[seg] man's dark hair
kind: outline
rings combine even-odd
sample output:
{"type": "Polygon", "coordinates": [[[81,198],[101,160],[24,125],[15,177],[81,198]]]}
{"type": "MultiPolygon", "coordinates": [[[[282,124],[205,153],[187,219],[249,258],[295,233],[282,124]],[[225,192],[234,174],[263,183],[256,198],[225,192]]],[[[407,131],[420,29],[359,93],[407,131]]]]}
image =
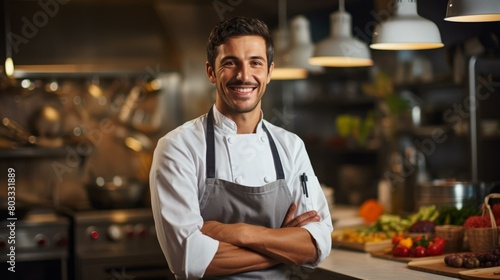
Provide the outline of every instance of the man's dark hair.
{"type": "Polygon", "coordinates": [[[218,52],[218,47],[226,42],[229,38],[237,36],[254,35],[260,36],[265,40],[268,65],[269,68],[273,60],[274,49],[272,39],[267,25],[262,21],[256,18],[240,17],[234,17],[218,23],[210,33],[207,44],[207,59],[210,65],[214,68],[215,66],[215,62],[218,52]]]}

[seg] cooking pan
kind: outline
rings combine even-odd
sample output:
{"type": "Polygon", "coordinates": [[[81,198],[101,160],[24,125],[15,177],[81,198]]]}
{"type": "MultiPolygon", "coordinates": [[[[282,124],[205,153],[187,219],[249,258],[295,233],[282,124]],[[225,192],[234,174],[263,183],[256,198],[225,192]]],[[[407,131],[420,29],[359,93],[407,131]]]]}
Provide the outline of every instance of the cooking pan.
{"type": "Polygon", "coordinates": [[[96,209],[124,209],[145,207],[147,198],[148,184],[134,179],[128,179],[118,176],[112,178],[107,180],[102,177],[98,177],[91,183],[86,185],[87,194],[91,204],[96,209]]]}
{"type": "Polygon", "coordinates": [[[442,179],[419,183],[417,186],[416,201],[417,207],[421,206],[434,204],[440,206],[454,206],[461,209],[466,203],[472,203],[479,206],[484,201],[484,197],[488,194],[491,188],[491,183],[462,181],[451,179],[442,179]]]}

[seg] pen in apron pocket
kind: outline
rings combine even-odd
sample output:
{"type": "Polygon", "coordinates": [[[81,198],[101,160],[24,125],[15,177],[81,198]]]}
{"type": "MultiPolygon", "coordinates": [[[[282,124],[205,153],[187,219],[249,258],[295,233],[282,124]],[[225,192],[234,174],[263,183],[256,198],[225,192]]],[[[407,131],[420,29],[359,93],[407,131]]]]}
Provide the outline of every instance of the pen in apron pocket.
{"type": "Polygon", "coordinates": [[[305,172],[304,174],[300,175],[300,179],[302,187],[303,194],[305,195],[304,202],[306,211],[309,211],[313,209],[311,200],[309,196],[309,192],[307,184],[308,178],[305,172]]]}
{"type": "Polygon", "coordinates": [[[300,176],[301,180],[301,181],[303,193],[307,198],[309,197],[308,193],[307,184],[307,177],[306,173],[304,173],[300,176]]]}

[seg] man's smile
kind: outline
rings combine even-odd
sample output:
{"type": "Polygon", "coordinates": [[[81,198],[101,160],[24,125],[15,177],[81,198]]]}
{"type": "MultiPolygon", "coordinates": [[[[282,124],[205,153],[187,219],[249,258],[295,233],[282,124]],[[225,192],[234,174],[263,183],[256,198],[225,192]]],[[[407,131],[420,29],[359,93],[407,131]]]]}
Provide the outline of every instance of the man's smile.
{"type": "Polygon", "coordinates": [[[236,94],[240,96],[245,96],[250,94],[258,87],[252,86],[228,86],[229,90],[230,89],[236,94]]]}

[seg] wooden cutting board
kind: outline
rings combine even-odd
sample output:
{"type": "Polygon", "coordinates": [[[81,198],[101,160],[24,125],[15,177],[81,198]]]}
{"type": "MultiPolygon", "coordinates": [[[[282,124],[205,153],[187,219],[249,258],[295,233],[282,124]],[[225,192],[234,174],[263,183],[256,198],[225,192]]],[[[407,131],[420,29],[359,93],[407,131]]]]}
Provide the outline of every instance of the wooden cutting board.
{"type": "Polygon", "coordinates": [[[459,272],[460,276],[460,278],[468,280],[474,280],[495,279],[500,279],[500,271],[500,267],[492,267],[490,268],[486,268],[472,269],[464,271],[459,272]],[[494,274],[496,273],[494,272],[499,273],[499,274],[494,274]]]}
{"type": "Polygon", "coordinates": [[[364,243],[352,242],[333,240],[332,243],[332,247],[336,247],[347,248],[360,251],[367,252],[378,251],[390,248],[392,243],[390,239],[386,240],[385,240],[377,242],[366,242],[364,243]]]}
{"type": "Polygon", "coordinates": [[[391,252],[389,252],[385,250],[381,251],[378,251],[370,252],[370,255],[373,257],[385,259],[394,261],[403,262],[409,263],[410,261],[419,260],[441,259],[444,259],[445,255],[434,256],[424,257],[394,257],[391,252]]]}
{"type": "Polygon", "coordinates": [[[444,257],[439,258],[435,258],[423,260],[413,260],[408,263],[408,268],[436,274],[438,274],[451,277],[460,278],[460,272],[468,270],[465,268],[457,268],[451,267],[446,265],[444,261],[444,257]]]}
{"type": "Polygon", "coordinates": [[[384,250],[382,251],[378,251],[370,252],[370,255],[373,257],[385,259],[395,261],[401,262],[405,262],[407,263],[416,259],[418,258],[406,257],[394,257],[391,252],[388,252],[384,250]]]}

